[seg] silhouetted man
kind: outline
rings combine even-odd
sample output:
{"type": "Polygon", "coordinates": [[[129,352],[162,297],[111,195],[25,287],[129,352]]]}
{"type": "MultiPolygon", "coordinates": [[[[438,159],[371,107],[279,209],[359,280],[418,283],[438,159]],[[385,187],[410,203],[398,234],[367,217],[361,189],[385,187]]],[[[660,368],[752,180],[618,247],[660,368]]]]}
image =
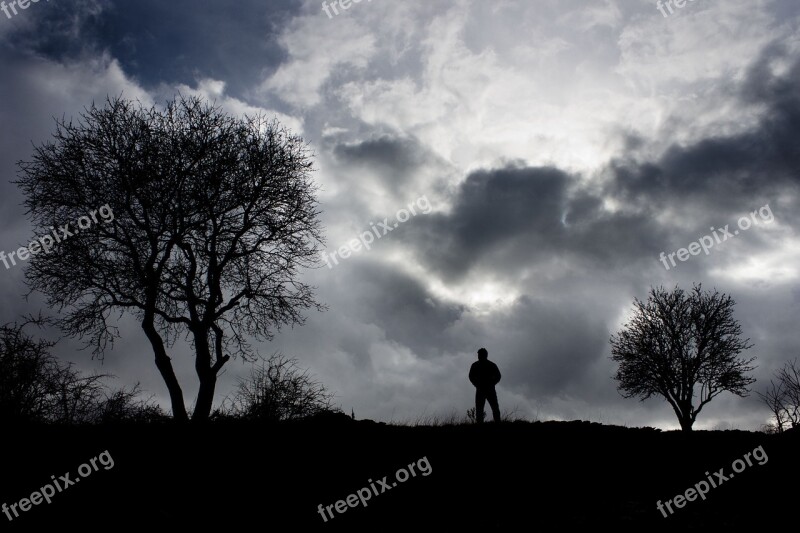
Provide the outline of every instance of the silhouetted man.
{"type": "Polygon", "coordinates": [[[495,386],[501,379],[501,374],[496,364],[488,360],[488,352],[484,347],[478,350],[478,360],[472,364],[469,374],[469,380],[476,387],[475,406],[475,414],[477,423],[482,423],[484,418],[484,407],[487,399],[493,414],[493,418],[495,422],[500,422],[500,412],[496,393],[495,386]]]}

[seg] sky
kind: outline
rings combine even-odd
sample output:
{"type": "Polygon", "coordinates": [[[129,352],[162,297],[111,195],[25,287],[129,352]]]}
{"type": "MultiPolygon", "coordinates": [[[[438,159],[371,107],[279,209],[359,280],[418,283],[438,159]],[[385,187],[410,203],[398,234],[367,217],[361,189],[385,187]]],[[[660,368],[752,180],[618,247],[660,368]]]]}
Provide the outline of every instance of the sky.
{"type": "MultiPolygon", "coordinates": [[[[305,139],[313,152],[329,265],[302,273],[328,311],[309,311],[305,325],[282,329],[272,341],[256,345],[265,357],[277,351],[296,358],[336,395],[336,403],[359,418],[400,422],[467,412],[475,393],[466,376],[479,347],[486,347],[504,375],[497,389],[501,408],[533,420],[584,420],[632,426],[680,427],[665,401],[625,399],[616,390],[609,338],[630,318],[634,298],[645,299],[651,286],[715,288],[735,298],[735,315],[753,346],[745,355],[756,358],[754,393],[745,399],[724,393],[704,408],[696,429],[758,429],[770,416],[755,391],[764,390],[775,370],[800,354],[796,323],[800,313],[799,177],[800,167],[800,5],[794,0],[696,0],[679,7],[649,0],[367,0],[326,10],[319,0],[242,0],[232,3],[203,0],[53,0],[0,14],[0,248],[11,251],[34,236],[16,180],[18,163],[53,134],[55,117],[77,118],[84,108],[118,95],[159,107],[177,94],[201,96],[235,116],[268,114],[305,139]],[[368,231],[377,236],[367,249],[351,242],[368,231]],[[675,253],[694,242],[695,255],[675,253]]],[[[60,341],[55,353],[84,371],[114,373],[116,386],[138,383],[164,407],[170,404],[144,333],[132,318],[119,319],[121,338],[100,362],[71,338],[60,341]]],[[[0,323],[11,322],[28,313],[58,314],[24,286],[25,266],[0,267],[0,323]]],[[[198,391],[190,346],[178,343],[170,351],[189,406],[198,391]]],[[[246,361],[228,362],[218,382],[216,406],[251,368],[246,361]]]]}

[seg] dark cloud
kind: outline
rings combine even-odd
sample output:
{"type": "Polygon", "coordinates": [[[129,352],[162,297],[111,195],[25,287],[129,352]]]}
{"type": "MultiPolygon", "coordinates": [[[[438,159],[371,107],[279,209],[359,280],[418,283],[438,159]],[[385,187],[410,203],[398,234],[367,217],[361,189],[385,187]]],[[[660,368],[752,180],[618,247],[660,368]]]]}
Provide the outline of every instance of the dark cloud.
{"type": "Polygon", "coordinates": [[[607,326],[602,318],[595,316],[579,302],[567,301],[555,305],[552,301],[535,300],[524,295],[496,318],[494,339],[495,345],[490,352],[490,356],[502,361],[505,375],[504,386],[522,392],[529,397],[541,399],[579,389],[579,384],[592,381],[597,377],[591,374],[594,362],[605,356],[608,339],[607,326]]]}
{"type": "MultiPolygon", "coordinates": [[[[407,418],[430,405],[461,409],[472,401],[466,373],[478,347],[485,345],[502,369],[501,404],[510,396],[557,406],[547,414],[587,418],[594,407],[613,411],[615,423],[635,411],[634,424],[673,417],[660,401],[639,404],[623,399],[614,391],[608,341],[634,297],[645,298],[650,285],[714,285],[738,298],[737,313],[759,359],[758,380],[765,380],[782,361],[800,353],[790,322],[800,307],[796,280],[759,285],[720,276],[715,268],[782,251],[773,234],[753,230],[715,258],[698,257],[667,273],[658,262],[659,252],[670,252],[770,201],[778,222],[790,230],[798,223],[797,189],[800,166],[800,58],[780,42],[755,51],[743,76],[707,80],[712,94],[736,102],[733,111],[750,120],[729,133],[685,123],[680,117],[663,117],[671,139],[692,137],[681,144],[636,132],[616,141],[620,152],[584,173],[554,166],[488,162],[513,158],[479,136],[463,139],[459,103],[490,125],[498,122],[486,100],[515,94],[491,90],[490,77],[530,67],[524,60],[541,44],[563,51],[553,62],[567,61],[576,68],[551,68],[550,87],[529,87],[535,93],[554,91],[565,102],[582,92],[571,86],[579,72],[613,72],[620,61],[620,25],[660,16],[653,6],[626,7],[621,14],[587,9],[583,1],[545,2],[532,13],[524,1],[501,8],[480,2],[463,27],[463,44],[449,26],[460,8],[431,3],[389,19],[363,5],[327,25],[349,20],[367,38],[371,17],[382,22],[375,53],[351,65],[335,54],[338,44],[312,34],[326,54],[314,55],[297,42],[285,49],[278,38],[301,15],[319,11],[319,4],[288,0],[238,2],[77,0],[37,4],[0,31],[8,57],[2,64],[0,174],[6,181],[14,177],[14,161],[30,157],[30,141],[41,142],[52,128],[51,115],[71,114],[104,93],[142,86],[154,97],[208,77],[226,83],[226,94],[254,106],[253,96],[272,98],[262,83],[296,52],[312,83],[321,71],[320,105],[307,109],[273,106],[303,120],[304,135],[313,142],[332,193],[323,198],[333,235],[354,235],[388,213],[375,212],[395,202],[398,208],[423,194],[442,203],[432,213],[415,216],[366,251],[334,267],[308,273],[330,311],[310,314],[308,323],[257,346],[264,355],[280,350],[298,357],[362,416],[407,418]],[[420,100],[419,116],[382,119],[382,109],[358,113],[359,100],[342,89],[352,83],[400,114],[420,100]],[[497,301],[483,306],[463,303],[484,284],[496,284],[497,301]],[[513,24],[534,35],[540,40],[521,42],[513,24]],[[559,27],[583,27],[562,39],[559,27]],[[441,41],[428,38],[429,24],[441,33],[441,41]],[[107,67],[112,60],[119,63],[121,74],[107,67]],[[486,67],[482,78],[468,71],[486,67]]],[[[126,318],[122,338],[102,367],[129,384],[140,381],[163,401],[166,393],[138,326],[126,318]]],[[[25,241],[29,232],[18,189],[6,183],[2,190],[2,250],[25,241]]],[[[1,277],[3,315],[7,321],[43,307],[39,295],[25,303],[22,267],[1,277]]],[[[704,412],[705,416],[764,418],[758,399],[721,399],[704,412]]],[[[189,404],[196,391],[190,346],[178,345],[172,352],[189,404]]],[[[64,342],[57,353],[90,372],[99,364],[64,342]]],[[[219,401],[248,367],[236,361],[220,379],[219,401]]],[[[796,1],[775,1],[775,14],[797,13],[796,1]]]]}
{"type": "Polygon", "coordinates": [[[403,236],[410,244],[419,247],[419,257],[445,276],[461,277],[477,264],[492,265],[503,263],[502,257],[524,246],[530,255],[548,252],[547,242],[564,239],[565,229],[561,221],[567,202],[566,194],[572,178],[560,170],[553,168],[512,168],[478,171],[468,176],[460,186],[455,196],[451,212],[447,214],[435,214],[412,220],[403,236]]]}
{"type": "Polygon", "coordinates": [[[355,263],[350,272],[357,287],[359,305],[352,313],[364,323],[377,325],[384,331],[387,339],[408,347],[420,357],[429,358],[437,356],[447,349],[461,349],[463,346],[452,346],[445,332],[458,321],[466,309],[462,306],[442,301],[430,292],[416,279],[384,265],[369,260],[355,263]]]}
{"type": "Polygon", "coordinates": [[[512,166],[493,170],[483,170],[470,174],[457,189],[450,213],[416,218],[401,233],[409,244],[418,248],[419,257],[442,275],[460,277],[476,267],[513,276],[536,265],[545,264],[555,256],[606,267],[637,260],[642,257],[658,253],[663,230],[654,223],[650,212],[609,211],[603,207],[602,198],[582,189],[579,178],[556,168],[512,166]]]}
{"type": "Polygon", "coordinates": [[[388,188],[396,194],[401,193],[407,189],[410,183],[421,169],[440,164],[436,157],[416,140],[408,138],[400,138],[384,135],[377,138],[349,144],[338,144],[332,150],[339,163],[346,168],[365,169],[371,172],[388,188]]]}
{"type": "Polygon", "coordinates": [[[675,144],[669,147],[658,161],[640,163],[620,158],[611,163],[613,177],[608,193],[628,203],[648,204],[658,208],[689,205],[714,214],[743,212],[757,207],[786,192],[795,192],[800,179],[800,146],[796,141],[800,133],[800,60],[778,45],[770,45],[754,61],[737,91],[739,104],[760,110],[760,119],[753,129],[734,135],[710,137],[686,146],[675,144]],[[782,63],[788,65],[785,72],[775,72],[775,66],[782,63]]]}
{"type": "Polygon", "coordinates": [[[22,26],[7,39],[18,49],[27,49],[55,61],[64,62],[92,53],[106,52],[119,61],[126,73],[147,88],[154,88],[161,84],[180,84],[193,85],[197,79],[207,78],[226,80],[230,95],[237,96],[256,85],[285,59],[285,52],[277,41],[280,31],[291,17],[299,12],[302,2],[298,0],[246,0],[229,3],[207,0],[138,0],[134,2],[113,2],[105,0],[78,0],[67,2],[52,2],[24,12],[35,24],[22,26]]]}

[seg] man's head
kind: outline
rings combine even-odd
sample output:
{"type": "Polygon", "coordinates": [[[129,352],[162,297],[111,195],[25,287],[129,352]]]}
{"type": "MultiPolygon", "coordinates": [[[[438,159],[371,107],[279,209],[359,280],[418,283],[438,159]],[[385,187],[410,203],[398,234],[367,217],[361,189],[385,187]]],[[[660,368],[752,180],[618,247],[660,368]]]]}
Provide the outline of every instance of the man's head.
{"type": "Polygon", "coordinates": [[[481,348],[477,351],[479,360],[486,360],[488,357],[488,352],[485,348],[481,348]]]}

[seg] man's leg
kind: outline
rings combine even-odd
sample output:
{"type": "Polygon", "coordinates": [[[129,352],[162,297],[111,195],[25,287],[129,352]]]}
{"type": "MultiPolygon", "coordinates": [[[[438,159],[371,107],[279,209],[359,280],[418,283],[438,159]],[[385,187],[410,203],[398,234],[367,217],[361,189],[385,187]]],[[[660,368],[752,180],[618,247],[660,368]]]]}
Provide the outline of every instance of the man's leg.
{"type": "Polygon", "coordinates": [[[489,390],[486,395],[492,410],[494,422],[498,423],[501,421],[501,417],[499,407],[496,391],[493,387],[490,392],[489,390]]]}
{"type": "Polygon", "coordinates": [[[475,403],[475,415],[477,423],[482,423],[484,419],[484,408],[486,400],[486,395],[481,390],[476,388],[475,403]]]}

